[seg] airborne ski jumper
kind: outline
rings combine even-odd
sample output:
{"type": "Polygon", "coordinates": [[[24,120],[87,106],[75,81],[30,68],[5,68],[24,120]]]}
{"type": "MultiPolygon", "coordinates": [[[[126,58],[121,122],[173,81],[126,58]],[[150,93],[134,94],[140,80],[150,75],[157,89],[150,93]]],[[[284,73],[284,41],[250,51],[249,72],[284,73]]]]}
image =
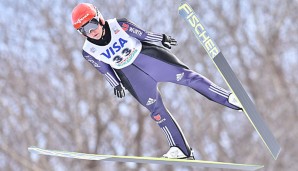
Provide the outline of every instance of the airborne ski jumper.
{"type": "Polygon", "coordinates": [[[127,89],[136,100],[150,111],[151,117],[159,126],[164,133],[170,146],[169,151],[162,156],[166,158],[189,159],[194,159],[193,153],[180,128],[177,122],[164,105],[157,86],[158,82],[169,82],[190,87],[210,100],[230,108],[237,110],[242,110],[241,105],[236,103],[233,94],[216,85],[206,78],[190,69],[168,50],[173,46],[177,45],[177,41],[173,38],[164,34],[151,33],[140,28],[126,18],[104,20],[101,14],[96,7],[88,3],[80,3],[72,10],[72,21],[74,28],[78,30],[82,35],[86,37],[82,52],[84,58],[92,64],[98,71],[104,75],[106,79],[114,89],[115,95],[120,98],[125,97],[125,89],[127,89]],[[161,42],[164,47],[155,44],[161,42]]]}

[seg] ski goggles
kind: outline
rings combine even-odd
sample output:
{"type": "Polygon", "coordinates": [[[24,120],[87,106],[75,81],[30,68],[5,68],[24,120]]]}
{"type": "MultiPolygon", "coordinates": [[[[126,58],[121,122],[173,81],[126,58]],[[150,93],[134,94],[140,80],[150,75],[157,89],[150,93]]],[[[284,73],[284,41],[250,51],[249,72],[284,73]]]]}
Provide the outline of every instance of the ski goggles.
{"type": "Polygon", "coordinates": [[[84,35],[90,34],[89,33],[93,30],[94,30],[98,28],[99,22],[97,19],[94,18],[88,22],[77,30],[78,32],[84,35]]]}

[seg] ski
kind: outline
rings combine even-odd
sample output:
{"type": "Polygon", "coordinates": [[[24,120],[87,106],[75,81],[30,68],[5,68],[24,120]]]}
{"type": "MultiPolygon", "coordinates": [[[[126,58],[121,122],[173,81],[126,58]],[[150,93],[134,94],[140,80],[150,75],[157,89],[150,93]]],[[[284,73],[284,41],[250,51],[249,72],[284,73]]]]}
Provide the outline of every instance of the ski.
{"type": "Polygon", "coordinates": [[[182,2],[178,9],[180,16],[185,19],[187,23],[191,26],[193,32],[200,43],[204,48],[229,87],[232,92],[236,95],[237,99],[241,104],[243,108],[243,111],[257,132],[264,143],[271,153],[274,159],[276,160],[280,152],[280,146],[271,132],[256,109],[256,108],[233,71],[227,61],[218,47],[215,42],[211,38],[203,25],[189,4],[185,2],[182,2]]]}
{"type": "Polygon", "coordinates": [[[234,163],[216,162],[210,161],[194,160],[172,159],[161,158],[149,157],[124,156],[111,155],[107,155],[91,154],[74,152],[64,151],[52,150],[44,149],[32,146],[27,149],[32,153],[43,155],[70,158],[90,160],[112,161],[119,162],[129,162],[147,164],[155,164],[168,165],[191,166],[203,168],[218,168],[227,169],[250,170],[256,170],[264,167],[263,165],[241,164],[234,163]]]}

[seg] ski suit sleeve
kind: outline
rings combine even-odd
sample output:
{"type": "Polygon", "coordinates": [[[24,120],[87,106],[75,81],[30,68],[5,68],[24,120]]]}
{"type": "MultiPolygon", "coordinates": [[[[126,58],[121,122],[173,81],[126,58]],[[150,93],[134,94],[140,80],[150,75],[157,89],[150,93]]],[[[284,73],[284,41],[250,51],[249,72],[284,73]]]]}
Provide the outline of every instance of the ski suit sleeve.
{"type": "Polygon", "coordinates": [[[111,66],[103,62],[98,60],[91,55],[87,53],[87,52],[83,50],[82,53],[83,57],[90,63],[101,73],[105,76],[106,79],[110,84],[113,88],[119,85],[120,84],[120,80],[119,79],[116,75],[114,71],[111,67],[111,66]]]}
{"type": "Polygon", "coordinates": [[[134,37],[142,42],[161,42],[163,39],[163,35],[161,34],[149,32],[144,30],[140,28],[132,22],[129,20],[125,18],[120,18],[122,19],[117,19],[117,20],[119,24],[126,33],[133,37],[134,37]]]}

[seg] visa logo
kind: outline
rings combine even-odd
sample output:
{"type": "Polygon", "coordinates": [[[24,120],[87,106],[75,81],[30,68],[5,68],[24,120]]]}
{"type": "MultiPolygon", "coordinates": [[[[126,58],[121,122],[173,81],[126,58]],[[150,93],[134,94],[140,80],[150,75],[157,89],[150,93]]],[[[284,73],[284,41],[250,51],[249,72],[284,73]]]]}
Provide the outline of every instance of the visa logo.
{"type": "Polygon", "coordinates": [[[103,55],[108,58],[111,58],[112,55],[115,55],[115,53],[121,50],[127,42],[128,41],[121,38],[120,39],[119,37],[118,42],[114,42],[113,45],[106,49],[106,52],[101,53],[101,55],[103,55]]]}

